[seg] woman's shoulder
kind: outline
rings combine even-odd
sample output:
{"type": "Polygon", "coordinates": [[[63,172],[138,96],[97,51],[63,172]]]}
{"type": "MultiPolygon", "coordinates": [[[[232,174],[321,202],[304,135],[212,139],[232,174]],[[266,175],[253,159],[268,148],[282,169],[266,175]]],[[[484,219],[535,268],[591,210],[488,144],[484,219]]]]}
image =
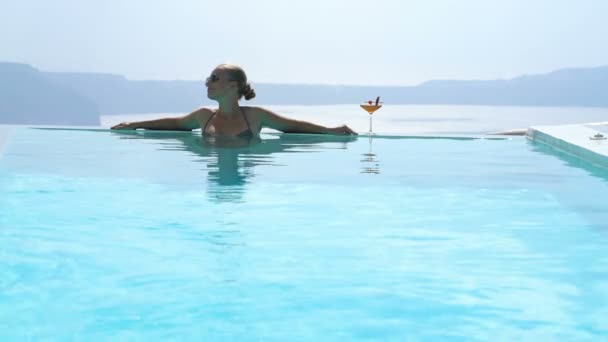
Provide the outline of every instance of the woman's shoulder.
{"type": "Polygon", "coordinates": [[[271,111],[265,108],[258,106],[241,106],[241,109],[249,116],[262,116],[268,113],[271,113],[271,111]]]}
{"type": "Polygon", "coordinates": [[[215,113],[215,110],[210,108],[204,107],[200,107],[189,114],[196,117],[200,120],[199,121],[207,119],[215,113]]]}
{"type": "Polygon", "coordinates": [[[206,115],[213,114],[216,110],[206,107],[200,107],[193,111],[193,113],[200,115],[206,115]]]}
{"type": "Polygon", "coordinates": [[[255,106],[240,106],[241,109],[245,111],[257,111],[261,109],[263,107],[255,106]]]}

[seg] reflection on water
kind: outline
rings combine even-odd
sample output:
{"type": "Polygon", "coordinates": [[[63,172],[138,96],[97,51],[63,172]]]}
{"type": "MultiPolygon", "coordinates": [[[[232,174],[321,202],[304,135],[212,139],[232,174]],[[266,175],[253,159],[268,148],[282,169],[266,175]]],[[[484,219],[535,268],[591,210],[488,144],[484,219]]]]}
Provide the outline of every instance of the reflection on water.
{"type": "MultiPolygon", "coordinates": [[[[578,157],[572,154],[568,153],[556,148],[551,147],[541,142],[533,141],[527,141],[528,144],[532,146],[532,151],[545,155],[553,156],[562,161],[565,165],[583,170],[591,176],[597,177],[605,182],[608,182],[608,170],[604,167],[596,165],[589,161],[578,157]]],[[[558,173],[558,170],[554,171],[558,173]]]]}
{"type": "Polygon", "coordinates": [[[380,174],[379,160],[377,159],[377,155],[372,152],[372,144],[373,140],[372,135],[369,135],[369,148],[367,153],[362,153],[363,159],[360,161],[364,164],[360,173],[375,174],[380,174]]]}
{"type": "Polygon", "coordinates": [[[348,143],[356,140],[357,136],[342,136],[295,134],[286,134],[268,135],[270,138],[211,137],[202,135],[198,132],[133,131],[112,131],[112,134],[122,139],[143,139],[148,140],[160,146],[159,150],[172,151],[186,151],[201,157],[198,161],[205,163],[207,172],[207,191],[210,197],[218,202],[241,201],[247,185],[254,175],[254,167],[262,165],[269,165],[278,166],[274,161],[273,153],[319,152],[328,148],[327,143],[335,143],[341,148],[346,149],[348,143]]]}
{"type": "Polygon", "coordinates": [[[581,170],[591,178],[581,177],[580,173],[575,173],[568,177],[563,175],[565,173],[559,168],[543,169],[543,177],[546,179],[559,179],[559,184],[552,188],[553,195],[557,197],[563,205],[568,207],[594,226],[605,232],[608,231],[608,213],[604,207],[605,200],[603,200],[606,187],[603,187],[596,182],[598,178],[603,184],[608,184],[608,170],[604,167],[597,165],[568,153],[548,146],[543,143],[535,141],[527,141],[532,147],[532,151],[539,154],[553,156],[564,165],[571,168],[581,170]],[[590,192],[589,189],[596,190],[590,192]]]}

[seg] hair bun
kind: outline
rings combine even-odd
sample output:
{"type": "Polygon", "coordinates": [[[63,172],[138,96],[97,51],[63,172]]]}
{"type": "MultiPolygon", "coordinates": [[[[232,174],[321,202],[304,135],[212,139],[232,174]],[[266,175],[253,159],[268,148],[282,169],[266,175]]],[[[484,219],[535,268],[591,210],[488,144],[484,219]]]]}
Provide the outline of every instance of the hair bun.
{"type": "Polygon", "coordinates": [[[243,97],[244,95],[245,100],[249,100],[255,97],[256,95],[254,90],[252,89],[250,84],[248,83],[243,87],[242,92],[243,97]]]}

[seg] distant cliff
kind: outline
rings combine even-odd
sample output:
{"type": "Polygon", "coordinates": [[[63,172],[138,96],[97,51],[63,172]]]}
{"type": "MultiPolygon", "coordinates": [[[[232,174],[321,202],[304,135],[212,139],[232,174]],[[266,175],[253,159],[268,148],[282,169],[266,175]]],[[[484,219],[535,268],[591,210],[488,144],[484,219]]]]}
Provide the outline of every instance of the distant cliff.
{"type": "Polygon", "coordinates": [[[590,107],[608,107],[608,66],[594,68],[564,69],[546,74],[519,77],[507,80],[458,81],[446,80],[428,81],[417,86],[403,87],[334,86],[320,85],[278,85],[261,84],[256,86],[256,91],[260,96],[260,102],[275,104],[339,104],[358,103],[381,94],[384,102],[388,104],[442,104],[512,106],[549,106],[590,107]]]}
{"type": "Polygon", "coordinates": [[[192,110],[204,104],[212,104],[206,97],[206,90],[202,81],[133,81],[119,75],[92,73],[70,73],[48,72],[44,75],[57,84],[70,88],[88,98],[92,99],[98,106],[100,112],[104,115],[165,112],[184,112],[192,110]]]}
{"type": "Polygon", "coordinates": [[[508,80],[478,81],[430,81],[410,89],[402,100],[409,102],[447,104],[494,105],[543,106],[570,106],[593,107],[608,107],[608,66],[592,68],[564,69],[545,74],[523,76],[508,80]]]}
{"type": "Polygon", "coordinates": [[[52,125],[99,125],[99,112],[95,102],[83,96],[78,92],[68,87],[63,86],[54,82],[43,73],[25,64],[7,63],[0,63],[0,124],[29,124],[52,125]]]}
{"type": "MultiPolygon", "coordinates": [[[[173,112],[187,112],[200,106],[213,104],[206,97],[203,81],[133,81],[119,75],[90,73],[41,72],[27,65],[11,63],[0,63],[0,123],[83,125],[99,125],[98,115],[173,112]]],[[[425,82],[417,86],[400,87],[276,84],[253,83],[258,96],[248,104],[318,105],[337,104],[356,104],[380,95],[386,104],[442,104],[487,105],[608,107],[608,66],[592,68],[563,69],[551,73],[518,77],[506,80],[461,81],[443,80],[425,82]]]]}
{"type": "MultiPolygon", "coordinates": [[[[380,95],[386,104],[455,104],[478,105],[559,106],[608,107],[608,66],[593,68],[565,69],[546,74],[524,76],[508,80],[457,81],[448,80],[430,81],[417,86],[356,86],[279,84],[253,83],[257,96],[253,101],[246,103],[299,105],[356,104],[380,95]]],[[[199,106],[213,104],[206,97],[203,81],[132,81],[117,75],[78,73],[46,73],[45,75],[56,82],[72,89],[95,101],[101,113],[110,114],[168,112],[183,112],[191,110],[199,106]]]]}

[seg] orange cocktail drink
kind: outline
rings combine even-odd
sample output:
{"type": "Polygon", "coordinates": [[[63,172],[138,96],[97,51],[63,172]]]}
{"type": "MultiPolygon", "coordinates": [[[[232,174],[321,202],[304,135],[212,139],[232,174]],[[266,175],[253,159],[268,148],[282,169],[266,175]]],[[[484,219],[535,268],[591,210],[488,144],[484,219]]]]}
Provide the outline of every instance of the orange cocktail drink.
{"type": "Polygon", "coordinates": [[[369,101],[366,103],[360,104],[361,109],[362,108],[370,114],[370,124],[369,133],[367,134],[371,135],[373,134],[372,129],[372,116],[376,111],[382,107],[382,105],[380,101],[379,102],[380,98],[379,95],[376,99],[375,104],[373,101],[369,101]]]}

